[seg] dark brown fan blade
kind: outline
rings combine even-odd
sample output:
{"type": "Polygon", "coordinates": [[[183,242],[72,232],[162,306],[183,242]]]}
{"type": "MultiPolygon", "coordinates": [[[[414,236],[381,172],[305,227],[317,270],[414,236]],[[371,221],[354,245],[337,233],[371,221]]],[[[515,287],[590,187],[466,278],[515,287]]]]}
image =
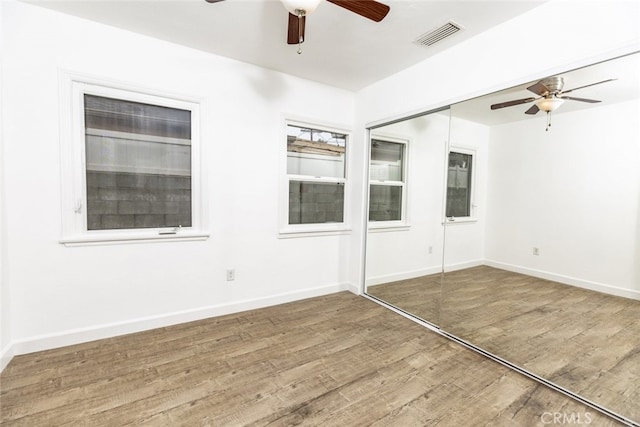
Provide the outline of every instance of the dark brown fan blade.
{"type": "Polygon", "coordinates": [[[566,96],[560,96],[561,99],[566,99],[583,102],[592,103],[597,103],[601,102],[600,100],[596,100],[583,98],[572,97],[566,96]]]}
{"type": "Polygon", "coordinates": [[[220,2],[225,0],[205,0],[206,2],[211,3],[215,3],[220,2]]]}
{"type": "Polygon", "coordinates": [[[539,112],[540,111],[538,106],[534,104],[534,105],[529,108],[529,109],[525,111],[525,114],[533,115],[539,112]]]}
{"type": "Polygon", "coordinates": [[[543,95],[549,92],[549,90],[545,85],[540,82],[538,82],[526,89],[538,95],[543,95]]]}
{"type": "Polygon", "coordinates": [[[376,22],[380,22],[388,13],[391,7],[373,0],[326,0],[332,3],[376,22]]]}
{"type": "Polygon", "coordinates": [[[563,91],[560,93],[564,94],[569,93],[573,91],[596,85],[616,80],[618,79],[612,78],[614,79],[609,79],[594,83],[578,87],[570,89],[570,90],[563,91]]]}
{"type": "Polygon", "coordinates": [[[304,42],[306,17],[305,16],[299,17],[290,13],[289,14],[287,44],[296,44],[304,42]]]}
{"type": "Polygon", "coordinates": [[[507,102],[499,103],[491,105],[491,110],[493,110],[508,107],[522,104],[534,101],[537,98],[530,97],[530,98],[508,101],[507,102]]]}

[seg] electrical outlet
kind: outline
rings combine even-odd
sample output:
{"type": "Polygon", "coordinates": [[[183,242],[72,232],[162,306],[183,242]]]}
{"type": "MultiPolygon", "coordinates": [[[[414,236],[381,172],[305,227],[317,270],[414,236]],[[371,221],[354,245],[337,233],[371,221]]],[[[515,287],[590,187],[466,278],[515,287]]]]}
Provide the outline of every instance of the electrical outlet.
{"type": "Polygon", "coordinates": [[[428,252],[429,254],[433,254],[433,247],[431,246],[428,247],[428,252]]]}
{"type": "Polygon", "coordinates": [[[234,281],[235,279],[235,270],[233,269],[230,269],[226,270],[226,280],[229,281],[234,281]]]}
{"type": "Polygon", "coordinates": [[[540,249],[536,247],[534,247],[533,250],[533,255],[535,256],[539,256],[540,254],[540,249]]]}

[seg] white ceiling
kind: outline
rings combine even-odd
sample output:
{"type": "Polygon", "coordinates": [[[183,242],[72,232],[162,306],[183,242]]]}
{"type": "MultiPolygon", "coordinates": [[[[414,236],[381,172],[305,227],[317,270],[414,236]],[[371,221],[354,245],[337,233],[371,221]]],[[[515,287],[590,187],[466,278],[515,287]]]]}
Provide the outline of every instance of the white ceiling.
{"type": "Polygon", "coordinates": [[[91,20],[275,70],[349,90],[358,90],[374,82],[396,73],[437,53],[542,4],[544,0],[494,1],[470,0],[466,1],[396,0],[382,0],[392,8],[386,18],[380,23],[373,22],[328,2],[322,2],[317,10],[306,19],[306,38],[301,56],[297,54],[297,45],[286,45],[288,13],[279,0],[228,0],[213,4],[200,0],[24,0],[31,3],[91,20]],[[429,48],[413,44],[413,40],[451,20],[465,28],[461,31],[429,48]]]}

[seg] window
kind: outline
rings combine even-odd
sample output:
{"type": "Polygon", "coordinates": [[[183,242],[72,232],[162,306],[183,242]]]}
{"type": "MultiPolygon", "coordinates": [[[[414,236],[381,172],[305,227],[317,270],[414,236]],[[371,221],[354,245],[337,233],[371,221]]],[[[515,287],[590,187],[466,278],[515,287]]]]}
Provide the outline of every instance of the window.
{"type": "Polygon", "coordinates": [[[191,227],[191,111],[84,94],[86,172],[87,230],[101,230],[147,228],[191,227]]]}
{"type": "Polygon", "coordinates": [[[469,150],[454,149],[449,152],[447,186],[446,209],[446,215],[449,219],[468,218],[472,217],[472,209],[473,205],[472,198],[474,152],[469,150]]]}
{"type": "Polygon", "coordinates": [[[198,156],[198,103],[130,91],[71,80],[69,135],[63,135],[63,168],[70,172],[63,177],[63,243],[75,243],[138,239],[184,238],[202,234],[200,175],[198,156]]]}
{"type": "Polygon", "coordinates": [[[395,142],[378,139],[371,139],[370,174],[369,222],[403,221],[405,217],[406,193],[406,142],[395,142]]]}
{"type": "Polygon", "coordinates": [[[344,228],[345,224],[346,151],[347,145],[347,134],[339,131],[295,123],[288,123],[286,145],[286,189],[287,195],[286,220],[282,232],[330,231],[344,228]]]}

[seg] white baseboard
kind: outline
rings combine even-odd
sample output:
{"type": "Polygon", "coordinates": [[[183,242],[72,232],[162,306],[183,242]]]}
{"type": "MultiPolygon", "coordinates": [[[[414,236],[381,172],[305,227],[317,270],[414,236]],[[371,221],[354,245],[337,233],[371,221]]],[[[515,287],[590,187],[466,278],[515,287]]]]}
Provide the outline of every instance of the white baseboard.
{"type": "Polygon", "coordinates": [[[362,295],[361,288],[360,286],[352,283],[345,283],[346,290],[356,295],[362,295]]]}
{"type": "Polygon", "coordinates": [[[445,265],[444,270],[446,272],[456,271],[459,270],[485,265],[485,260],[483,259],[479,259],[477,260],[467,261],[465,262],[453,264],[449,264],[445,265]]]}
{"type": "MultiPolygon", "coordinates": [[[[357,295],[361,294],[360,287],[352,283],[341,283],[308,289],[225,304],[210,306],[102,325],[65,331],[12,341],[0,350],[0,372],[6,367],[14,356],[76,344],[193,321],[260,308],[343,291],[348,291],[357,295]]],[[[445,266],[447,272],[482,265],[489,266],[600,292],[640,300],[640,291],[626,289],[548,272],[491,260],[476,260],[468,262],[445,266]]],[[[366,279],[367,286],[439,273],[441,270],[440,266],[427,268],[366,279]]]]}
{"type": "MultiPolygon", "coordinates": [[[[441,273],[442,269],[439,265],[437,266],[429,267],[421,269],[395,273],[389,274],[368,278],[365,285],[370,286],[402,280],[405,280],[428,275],[441,273]]],[[[484,265],[484,261],[482,258],[477,260],[467,261],[465,262],[445,265],[444,270],[447,272],[453,271],[484,265]]]]}
{"type": "Polygon", "coordinates": [[[224,315],[281,304],[343,291],[348,291],[359,294],[358,287],[350,283],[341,283],[296,291],[225,304],[209,306],[194,309],[175,312],[90,327],[70,330],[16,340],[10,343],[1,353],[0,373],[14,356],[76,344],[132,333],[224,315]]]}
{"type": "Polygon", "coordinates": [[[402,280],[405,280],[428,275],[437,274],[441,272],[441,268],[439,265],[437,266],[421,269],[389,274],[373,277],[367,278],[365,281],[366,286],[372,286],[380,284],[402,280]]]}
{"type": "Polygon", "coordinates": [[[10,343],[0,350],[0,374],[3,370],[7,366],[14,356],[14,352],[12,343],[10,343]]]}
{"type": "Polygon", "coordinates": [[[623,297],[640,300],[640,291],[622,288],[572,277],[549,272],[491,260],[485,260],[484,264],[488,266],[549,280],[578,287],[586,289],[623,297]]]}
{"type": "MultiPolygon", "coordinates": [[[[554,273],[487,259],[479,259],[461,263],[445,265],[444,271],[449,272],[484,265],[557,282],[590,290],[633,299],[640,300],[640,291],[622,288],[554,273]]],[[[402,280],[412,279],[412,278],[439,273],[441,270],[440,265],[423,269],[409,271],[390,274],[373,277],[366,279],[366,285],[370,286],[402,280]]]]}

